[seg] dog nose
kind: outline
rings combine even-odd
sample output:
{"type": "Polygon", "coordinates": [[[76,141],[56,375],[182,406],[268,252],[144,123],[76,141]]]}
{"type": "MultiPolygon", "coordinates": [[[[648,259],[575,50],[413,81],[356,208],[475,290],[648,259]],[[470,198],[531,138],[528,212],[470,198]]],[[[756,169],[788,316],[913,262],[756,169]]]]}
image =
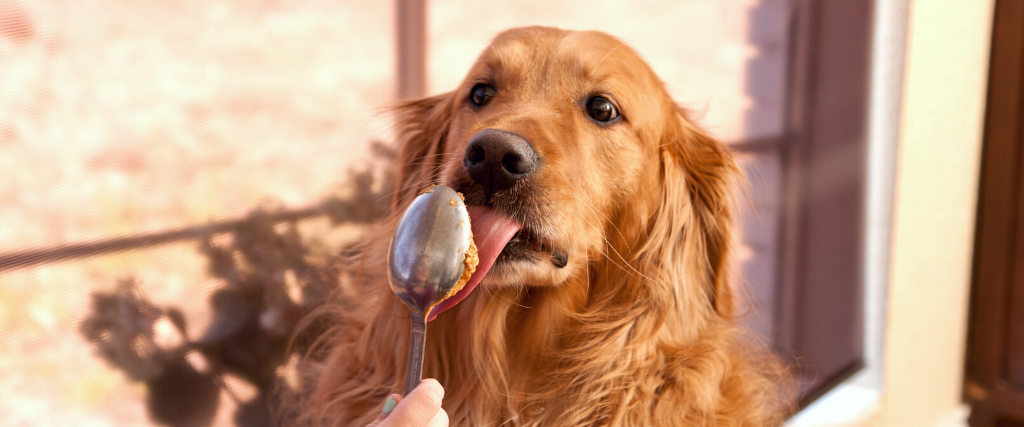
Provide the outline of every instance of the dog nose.
{"type": "Polygon", "coordinates": [[[526,139],[516,134],[494,129],[484,129],[476,134],[469,143],[464,154],[464,163],[471,178],[492,191],[499,191],[510,187],[535,171],[539,163],[539,159],[537,153],[526,139]]]}

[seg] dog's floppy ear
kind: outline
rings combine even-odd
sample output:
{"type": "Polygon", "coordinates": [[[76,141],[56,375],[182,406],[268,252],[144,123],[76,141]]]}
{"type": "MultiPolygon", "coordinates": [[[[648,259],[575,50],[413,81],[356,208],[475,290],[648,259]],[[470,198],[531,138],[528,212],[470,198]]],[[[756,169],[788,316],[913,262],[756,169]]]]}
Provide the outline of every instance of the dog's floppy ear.
{"type": "Polygon", "coordinates": [[[697,269],[696,276],[692,270],[685,276],[697,278],[704,287],[710,306],[721,315],[728,317],[733,315],[733,298],[727,275],[727,262],[731,240],[732,210],[730,193],[739,174],[739,170],[728,147],[712,138],[687,119],[682,111],[677,111],[662,144],[662,174],[664,193],[657,221],[662,222],[670,231],[674,249],[665,254],[678,262],[686,260],[681,268],[697,269]]]}
{"type": "Polygon", "coordinates": [[[442,164],[445,142],[453,115],[451,94],[447,93],[430,97],[403,102],[394,108],[396,118],[398,151],[396,191],[391,206],[403,206],[409,202],[427,186],[442,164]]]}

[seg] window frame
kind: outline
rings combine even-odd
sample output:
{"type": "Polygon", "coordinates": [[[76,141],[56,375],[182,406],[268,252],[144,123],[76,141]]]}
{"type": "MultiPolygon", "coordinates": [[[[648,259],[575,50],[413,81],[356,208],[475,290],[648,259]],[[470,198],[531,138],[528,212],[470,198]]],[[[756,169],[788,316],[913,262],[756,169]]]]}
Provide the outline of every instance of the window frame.
{"type": "Polygon", "coordinates": [[[792,3],[789,105],[785,132],[782,243],[782,257],[774,343],[776,351],[793,361],[801,395],[799,405],[801,409],[865,367],[864,347],[864,268],[866,236],[866,184],[872,5],[862,1],[797,0],[792,3]]]}
{"type": "Polygon", "coordinates": [[[866,420],[880,409],[885,377],[884,351],[889,285],[894,193],[898,149],[909,4],[907,0],[873,0],[870,77],[868,109],[863,259],[864,335],[864,365],[862,369],[840,382],[804,408],[787,422],[788,427],[804,427],[850,425],[866,420]]]}

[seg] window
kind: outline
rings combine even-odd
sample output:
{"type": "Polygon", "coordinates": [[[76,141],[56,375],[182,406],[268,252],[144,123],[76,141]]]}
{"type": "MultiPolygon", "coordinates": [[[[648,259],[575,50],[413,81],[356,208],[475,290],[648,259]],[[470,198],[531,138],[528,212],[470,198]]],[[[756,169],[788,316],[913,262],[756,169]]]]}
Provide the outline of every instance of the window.
{"type": "MultiPolygon", "coordinates": [[[[830,0],[692,0],[643,3],[530,0],[488,4],[463,0],[400,0],[396,2],[242,1],[129,3],[101,0],[91,2],[0,2],[0,203],[0,397],[0,412],[17,423],[66,424],[88,420],[117,425],[146,424],[145,391],[95,357],[91,344],[77,332],[90,311],[90,292],[114,289],[120,280],[130,276],[156,308],[181,307],[189,336],[199,337],[216,316],[205,300],[222,282],[211,276],[195,238],[233,227],[256,206],[279,214],[307,236],[322,236],[326,247],[350,240],[358,231],[331,225],[316,205],[349,177],[346,169],[363,167],[370,140],[391,140],[386,117],[373,115],[396,99],[451,90],[493,34],[507,27],[534,24],[607,31],[635,47],[667,84],[674,99],[693,111],[703,128],[734,147],[750,180],[750,199],[740,197],[743,236],[738,268],[752,291],[744,302],[749,325],[782,354],[801,361],[805,405],[864,366],[865,190],[868,167],[867,116],[871,2],[830,0]]],[[[229,426],[235,410],[259,397],[241,378],[229,376],[212,420],[229,426]]]]}

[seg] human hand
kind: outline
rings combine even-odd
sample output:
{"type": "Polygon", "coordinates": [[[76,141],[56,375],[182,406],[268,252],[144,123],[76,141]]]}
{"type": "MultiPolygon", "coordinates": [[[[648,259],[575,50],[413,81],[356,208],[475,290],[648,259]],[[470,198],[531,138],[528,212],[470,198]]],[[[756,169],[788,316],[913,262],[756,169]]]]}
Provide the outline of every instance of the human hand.
{"type": "Polygon", "coordinates": [[[396,394],[391,395],[386,402],[382,414],[366,427],[446,427],[450,424],[447,414],[441,407],[444,391],[440,384],[434,379],[425,379],[406,397],[396,394]]]}

